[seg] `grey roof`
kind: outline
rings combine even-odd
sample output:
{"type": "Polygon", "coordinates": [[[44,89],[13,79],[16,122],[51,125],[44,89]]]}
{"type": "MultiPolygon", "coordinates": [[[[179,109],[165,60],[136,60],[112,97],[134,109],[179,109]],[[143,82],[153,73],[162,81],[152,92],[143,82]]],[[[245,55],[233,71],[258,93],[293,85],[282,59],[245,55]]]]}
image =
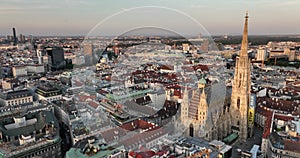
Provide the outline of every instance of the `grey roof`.
{"type": "Polygon", "coordinates": [[[133,101],[126,101],[124,104],[125,108],[126,106],[129,111],[130,113],[130,111],[134,111],[140,113],[141,113],[148,116],[153,115],[157,112],[157,111],[153,109],[150,107],[146,106],[142,106],[138,104],[133,101]]]}
{"type": "Polygon", "coordinates": [[[3,92],[1,92],[0,97],[1,98],[5,100],[15,99],[16,98],[24,98],[22,97],[32,96],[32,93],[27,89],[21,89],[23,90],[18,90],[3,92]]]}
{"type": "Polygon", "coordinates": [[[53,113],[49,111],[41,111],[33,114],[29,114],[24,117],[29,118],[35,118],[37,119],[37,123],[30,125],[9,130],[4,127],[5,124],[8,124],[5,122],[13,123],[13,122],[12,118],[6,119],[1,120],[0,124],[0,128],[1,132],[5,135],[12,136],[16,136],[24,134],[28,134],[34,131],[39,130],[45,127],[46,124],[53,123],[55,127],[58,127],[58,123],[55,118],[53,113]]]}
{"type": "MultiPolygon", "coordinates": [[[[220,82],[212,84],[211,86],[205,87],[205,93],[207,96],[206,101],[207,99],[208,107],[208,116],[205,128],[207,129],[211,129],[214,124],[214,123],[218,118],[220,113],[222,112],[226,97],[228,96],[228,91],[226,88],[226,83],[225,85],[224,81],[220,81],[220,82]]],[[[200,96],[202,92],[202,89],[198,89],[194,91],[193,90],[193,94],[191,100],[190,98],[189,113],[189,117],[194,118],[196,118],[197,114],[198,105],[200,101],[200,96]]]]}
{"type": "Polygon", "coordinates": [[[226,95],[226,86],[224,82],[218,82],[220,83],[213,84],[211,87],[211,89],[209,101],[208,115],[207,124],[212,125],[214,125],[217,120],[218,119],[221,112],[222,112],[225,101],[226,95]]]}

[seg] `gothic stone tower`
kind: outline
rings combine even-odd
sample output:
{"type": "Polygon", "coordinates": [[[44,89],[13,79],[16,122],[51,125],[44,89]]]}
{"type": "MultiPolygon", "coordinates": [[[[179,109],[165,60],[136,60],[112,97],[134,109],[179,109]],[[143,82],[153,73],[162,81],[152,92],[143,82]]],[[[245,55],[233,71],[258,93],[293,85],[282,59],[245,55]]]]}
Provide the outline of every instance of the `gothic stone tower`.
{"type": "Polygon", "coordinates": [[[231,106],[230,105],[231,121],[232,129],[233,131],[238,133],[240,138],[242,141],[246,141],[248,134],[248,113],[251,84],[250,71],[250,60],[248,59],[248,55],[247,51],[248,47],[248,13],[246,13],[245,20],[243,36],[242,41],[241,51],[239,57],[238,59],[237,57],[236,63],[234,79],[232,87],[231,106]]]}
{"type": "Polygon", "coordinates": [[[207,121],[208,109],[207,97],[204,90],[204,86],[202,89],[202,94],[199,89],[193,91],[193,95],[190,101],[189,102],[188,91],[186,87],[185,90],[182,103],[181,104],[181,108],[180,119],[181,125],[185,131],[185,135],[193,137],[204,137],[206,133],[204,129],[207,121]]]}

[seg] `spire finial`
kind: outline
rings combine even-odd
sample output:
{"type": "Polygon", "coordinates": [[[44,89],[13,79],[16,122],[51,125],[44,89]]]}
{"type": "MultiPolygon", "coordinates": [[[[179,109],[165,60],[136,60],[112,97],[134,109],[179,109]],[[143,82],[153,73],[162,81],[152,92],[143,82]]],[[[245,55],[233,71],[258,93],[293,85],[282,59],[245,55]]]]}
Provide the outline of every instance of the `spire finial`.
{"type": "Polygon", "coordinates": [[[245,18],[246,18],[250,17],[248,15],[248,11],[246,11],[246,15],[245,18]]]}

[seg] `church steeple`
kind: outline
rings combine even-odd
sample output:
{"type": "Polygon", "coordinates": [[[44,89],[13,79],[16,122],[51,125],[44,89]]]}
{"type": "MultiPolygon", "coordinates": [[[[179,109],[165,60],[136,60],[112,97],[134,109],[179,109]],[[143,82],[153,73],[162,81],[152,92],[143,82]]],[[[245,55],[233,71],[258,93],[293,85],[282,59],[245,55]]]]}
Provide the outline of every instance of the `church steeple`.
{"type": "Polygon", "coordinates": [[[248,52],[247,54],[248,46],[248,16],[249,18],[248,13],[247,11],[246,13],[244,25],[244,29],[243,33],[242,42],[240,56],[247,56],[248,58],[248,52]]]}
{"type": "Polygon", "coordinates": [[[236,64],[233,83],[232,87],[231,106],[230,104],[231,121],[232,127],[236,127],[232,129],[234,130],[238,133],[240,138],[245,142],[248,136],[248,112],[250,96],[251,83],[251,79],[250,77],[251,73],[250,66],[250,62],[248,58],[248,52],[247,54],[248,46],[248,13],[246,13],[244,27],[242,43],[240,54],[240,55],[236,60],[236,64]]]}
{"type": "Polygon", "coordinates": [[[200,96],[201,101],[203,99],[205,99],[205,103],[206,102],[206,98],[205,89],[203,87],[201,97],[200,96]]]}
{"type": "Polygon", "coordinates": [[[184,122],[188,117],[189,99],[189,95],[188,90],[186,85],[185,88],[182,101],[181,106],[181,116],[180,114],[181,118],[181,122],[182,121],[184,122]]]}
{"type": "Polygon", "coordinates": [[[202,90],[202,94],[200,96],[200,101],[198,107],[198,116],[197,120],[200,120],[202,123],[203,124],[205,123],[207,116],[208,108],[208,104],[206,99],[207,99],[205,92],[205,91],[204,87],[202,90]]]}

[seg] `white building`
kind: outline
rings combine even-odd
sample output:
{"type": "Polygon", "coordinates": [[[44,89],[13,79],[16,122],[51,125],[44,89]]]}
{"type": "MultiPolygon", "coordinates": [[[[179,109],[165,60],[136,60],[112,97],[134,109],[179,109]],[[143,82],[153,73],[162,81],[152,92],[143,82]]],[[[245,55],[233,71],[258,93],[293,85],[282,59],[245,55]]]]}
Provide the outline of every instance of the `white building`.
{"type": "Polygon", "coordinates": [[[27,89],[23,89],[21,90],[16,90],[12,91],[12,90],[6,92],[2,92],[0,95],[0,105],[3,106],[14,106],[29,103],[33,102],[33,97],[29,90],[27,89]]]}
{"type": "Polygon", "coordinates": [[[45,68],[44,65],[40,64],[31,64],[33,65],[28,65],[26,66],[27,72],[36,73],[44,73],[45,72],[45,68]]]}
{"type": "Polygon", "coordinates": [[[267,52],[266,48],[260,48],[258,49],[257,50],[257,55],[256,59],[259,61],[265,61],[267,56],[267,52]]]}
{"type": "Polygon", "coordinates": [[[13,76],[15,77],[22,76],[26,76],[27,75],[27,71],[26,66],[20,65],[21,66],[17,65],[19,66],[13,66],[12,68],[13,76]]]}
{"type": "Polygon", "coordinates": [[[38,96],[38,99],[41,100],[45,100],[49,101],[49,102],[58,100],[62,99],[62,92],[61,90],[56,88],[51,85],[47,84],[43,84],[39,85],[36,89],[36,92],[38,96]]]}

